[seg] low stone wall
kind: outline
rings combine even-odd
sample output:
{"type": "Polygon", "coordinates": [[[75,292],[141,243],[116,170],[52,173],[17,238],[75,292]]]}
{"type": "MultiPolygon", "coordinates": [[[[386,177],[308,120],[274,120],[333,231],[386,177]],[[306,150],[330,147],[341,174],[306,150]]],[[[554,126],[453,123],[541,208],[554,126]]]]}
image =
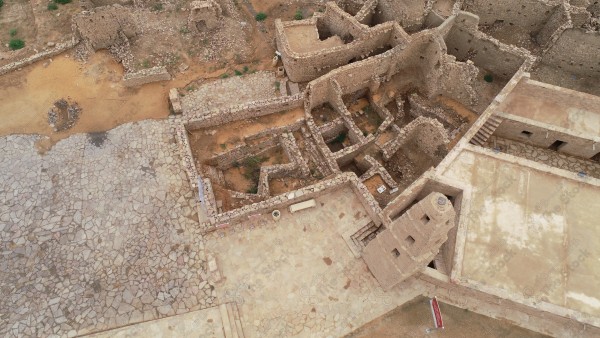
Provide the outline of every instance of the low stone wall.
{"type": "Polygon", "coordinates": [[[401,129],[399,135],[394,139],[385,144],[382,148],[382,152],[384,160],[389,160],[410,138],[415,137],[420,138],[419,146],[430,155],[434,155],[438,145],[442,144],[446,144],[449,142],[446,131],[438,120],[433,119],[420,116],[401,129]],[[441,139],[437,140],[433,132],[433,130],[437,131],[441,139]],[[432,128],[429,132],[422,130],[427,127],[432,128]]]}
{"type": "Polygon", "coordinates": [[[123,82],[124,86],[129,87],[134,87],[149,83],[161,81],[166,81],[171,80],[171,76],[167,70],[165,66],[159,66],[147,69],[136,72],[128,73],[123,76],[123,82]]]}
{"type": "Polygon", "coordinates": [[[340,189],[349,185],[355,193],[369,215],[376,224],[381,224],[381,209],[366,187],[360,182],[354,173],[343,173],[331,179],[325,180],[310,186],[305,187],[286,194],[280,195],[269,199],[220,214],[214,214],[209,217],[209,221],[202,224],[205,232],[213,231],[223,227],[227,227],[231,223],[246,220],[250,216],[262,213],[269,213],[275,209],[282,209],[299,202],[318,197],[326,193],[340,189]]]}
{"type": "Polygon", "coordinates": [[[184,121],[189,130],[212,127],[234,121],[254,118],[303,106],[302,105],[303,99],[303,93],[290,96],[273,98],[259,101],[254,101],[247,104],[240,105],[224,109],[220,109],[209,112],[198,110],[191,112],[184,121]]]}
{"type": "Polygon", "coordinates": [[[60,54],[76,46],[79,42],[79,39],[74,38],[67,42],[57,44],[54,48],[44,51],[35,54],[20,60],[12,62],[1,67],[0,68],[0,76],[10,72],[26,66],[38,61],[60,54]]]}

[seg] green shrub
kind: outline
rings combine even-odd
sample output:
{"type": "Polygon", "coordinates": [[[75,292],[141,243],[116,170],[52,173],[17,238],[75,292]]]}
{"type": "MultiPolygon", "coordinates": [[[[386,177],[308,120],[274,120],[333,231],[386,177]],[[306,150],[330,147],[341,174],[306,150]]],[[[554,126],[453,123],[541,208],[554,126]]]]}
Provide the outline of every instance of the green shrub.
{"type": "Polygon", "coordinates": [[[484,81],[488,82],[489,83],[493,82],[493,76],[490,74],[486,74],[484,77],[484,81]]]}
{"type": "Polygon", "coordinates": [[[246,73],[249,71],[249,67],[248,66],[244,66],[243,68],[243,72],[246,73]]]}
{"type": "Polygon", "coordinates": [[[224,79],[229,77],[229,74],[225,73],[221,75],[221,78],[224,79]]]}
{"type": "Polygon", "coordinates": [[[297,10],[295,13],[294,18],[296,20],[302,20],[304,17],[301,10],[297,10]]]}
{"type": "Polygon", "coordinates": [[[2,0],[0,0],[0,8],[4,5],[4,1],[2,0]]]}
{"type": "Polygon", "coordinates": [[[22,48],[25,46],[25,42],[23,40],[17,39],[11,39],[9,43],[9,48],[12,50],[17,50],[22,48]]]}
{"type": "Polygon", "coordinates": [[[255,17],[256,21],[264,21],[267,17],[268,16],[264,13],[262,12],[258,12],[260,13],[257,13],[255,17]]]}
{"type": "Polygon", "coordinates": [[[331,142],[336,143],[343,143],[345,140],[347,136],[347,134],[343,132],[336,136],[336,138],[331,142]]]}
{"type": "Polygon", "coordinates": [[[72,0],[53,0],[55,3],[60,4],[67,4],[72,2],[72,0]]]}
{"type": "Polygon", "coordinates": [[[56,10],[58,9],[58,5],[55,3],[50,3],[47,5],[47,9],[51,11],[56,10]]]}
{"type": "Polygon", "coordinates": [[[238,76],[240,76],[244,74],[242,72],[238,70],[234,70],[235,75],[238,76]]]}
{"type": "Polygon", "coordinates": [[[164,8],[163,7],[162,3],[155,3],[152,7],[153,10],[156,11],[160,11],[164,8]]]}
{"type": "Polygon", "coordinates": [[[17,34],[17,29],[13,29],[15,28],[9,30],[9,34],[11,37],[15,37],[17,34]]]}

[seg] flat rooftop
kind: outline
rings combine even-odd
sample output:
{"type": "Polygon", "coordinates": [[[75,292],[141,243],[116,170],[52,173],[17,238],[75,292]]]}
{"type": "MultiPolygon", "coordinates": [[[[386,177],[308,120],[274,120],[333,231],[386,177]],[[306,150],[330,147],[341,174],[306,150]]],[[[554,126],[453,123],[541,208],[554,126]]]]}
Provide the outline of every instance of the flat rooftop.
{"type": "Polygon", "coordinates": [[[464,184],[468,206],[463,208],[460,232],[465,233],[463,257],[461,261],[459,243],[457,243],[458,260],[455,267],[461,280],[494,288],[526,299],[545,302],[594,316],[600,317],[600,287],[596,276],[600,275],[600,247],[596,246],[600,233],[598,219],[600,207],[600,187],[595,179],[588,178],[586,182],[564,176],[557,170],[546,172],[528,161],[516,159],[504,154],[467,147],[443,173],[445,177],[464,184]]]}
{"type": "Polygon", "coordinates": [[[506,114],[514,115],[570,130],[574,132],[587,134],[593,136],[600,136],[600,97],[571,90],[523,78],[511,92],[497,110],[506,114]]]}

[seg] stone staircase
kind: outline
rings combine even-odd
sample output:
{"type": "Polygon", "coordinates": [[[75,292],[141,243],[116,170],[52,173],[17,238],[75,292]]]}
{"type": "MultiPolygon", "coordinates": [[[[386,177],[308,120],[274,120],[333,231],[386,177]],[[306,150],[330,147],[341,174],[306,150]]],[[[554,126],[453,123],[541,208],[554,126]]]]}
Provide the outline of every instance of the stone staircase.
{"type": "Polygon", "coordinates": [[[479,146],[483,146],[492,135],[497,128],[503,121],[501,118],[491,115],[481,128],[478,131],[470,141],[470,143],[479,146]]]}
{"type": "Polygon", "coordinates": [[[237,305],[237,303],[233,302],[223,304],[219,305],[223,326],[223,330],[225,338],[243,338],[245,337],[242,326],[241,319],[237,305]]]}

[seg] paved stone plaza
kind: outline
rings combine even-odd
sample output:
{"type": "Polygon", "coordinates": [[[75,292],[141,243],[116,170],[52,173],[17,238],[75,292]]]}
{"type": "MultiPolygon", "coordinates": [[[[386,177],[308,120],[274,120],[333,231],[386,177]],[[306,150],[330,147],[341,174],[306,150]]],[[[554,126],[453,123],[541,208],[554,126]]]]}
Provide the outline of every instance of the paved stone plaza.
{"type": "Polygon", "coordinates": [[[223,108],[258,100],[267,99],[278,96],[279,91],[275,86],[277,79],[273,72],[263,71],[242,76],[235,76],[225,79],[204,84],[197,89],[186,94],[182,99],[183,112],[193,111],[202,111],[207,112],[211,110],[223,108]]]}
{"type": "Polygon", "coordinates": [[[47,336],[53,334],[72,336],[176,314],[211,306],[215,295],[203,272],[204,260],[202,237],[197,231],[197,217],[194,206],[194,196],[180,163],[170,121],[146,121],[121,126],[106,133],[77,135],[60,142],[44,156],[37,155],[34,144],[38,136],[9,136],[0,139],[0,288],[4,296],[0,301],[0,336],[47,336]]]}

